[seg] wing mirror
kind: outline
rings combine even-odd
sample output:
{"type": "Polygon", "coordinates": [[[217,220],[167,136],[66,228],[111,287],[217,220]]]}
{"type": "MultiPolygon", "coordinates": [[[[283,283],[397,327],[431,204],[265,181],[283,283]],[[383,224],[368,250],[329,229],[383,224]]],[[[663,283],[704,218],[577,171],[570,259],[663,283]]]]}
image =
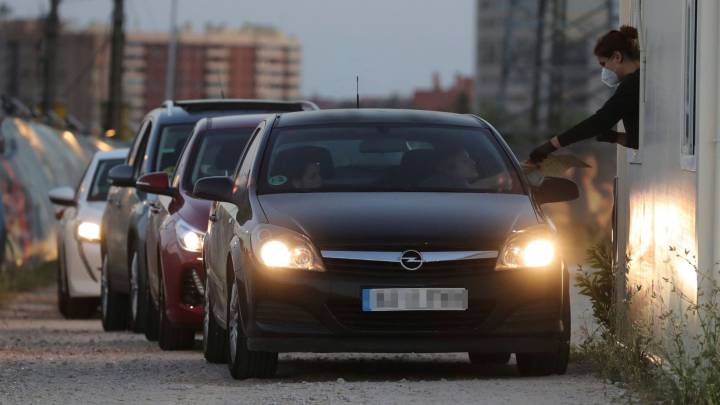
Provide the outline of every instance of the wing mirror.
{"type": "Polygon", "coordinates": [[[197,181],[194,186],[193,195],[195,198],[213,201],[226,202],[232,202],[232,197],[233,183],[231,178],[224,176],[216,176],[212,177],[202,178],[197,181]]]}
{"type": "Polygon", "coordinates": [[[577,199],[579,196],[579,190],[576,184],[572,181],[567,179],[554,177],[545,177],[542,183],[538,186],[534,188],[534,197],[538,204],[542,204],[571,201],[577,199]]]}
{"type": "Polygon", "coordinates": [[[65,186],[56,188],[50,190],[48,194],[49,200],[53,203],[57,205],[64,206],[76,206],[75,193],[73,189],[69,187],[65,186]]]}
{"type": "Polygon", "coordinates": [[[132,187],[135,185],[133,169],[130,165],[122,164],[114,167],[110,170],[108,174],[108,178],[110,182],[113,186],[124,187],[132,187]]]}
{"type": "Polygon", "coordinates": [[[176,191],[173,187],[170,186],[170,180],[168,174],[164,172],[152,172],[154,173],[149,173],[142,176],[135,182],[135,186],[138,190],[153,194],[171,196],[175,195],[176,191]]]}

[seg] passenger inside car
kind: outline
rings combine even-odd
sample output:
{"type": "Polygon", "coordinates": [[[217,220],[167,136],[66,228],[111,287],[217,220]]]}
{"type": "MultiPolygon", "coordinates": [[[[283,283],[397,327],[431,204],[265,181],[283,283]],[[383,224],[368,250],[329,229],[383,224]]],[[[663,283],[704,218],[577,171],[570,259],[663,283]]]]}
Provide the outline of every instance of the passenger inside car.
{"type": "Polygon", "coordinates": [[[308,162],[301,165],[303,166],[297,172],[293,173],[292,184],[296,189],[314,189],[322,187],[323,180],[321,174],[319,162],[308,162]]]}

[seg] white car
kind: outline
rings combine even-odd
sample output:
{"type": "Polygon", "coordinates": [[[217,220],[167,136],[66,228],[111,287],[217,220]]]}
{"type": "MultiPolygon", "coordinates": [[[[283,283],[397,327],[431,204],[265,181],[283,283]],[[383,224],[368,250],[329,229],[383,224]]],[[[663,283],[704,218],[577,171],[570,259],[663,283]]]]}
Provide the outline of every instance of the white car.
{"type": "Polygon", "coordinates": [[[128,149],[117,149],[112,151],[96,153],[87,168],[76,190],[66,186],[53,189],[49,193],[50,201],[62,207],[55,215],[59,219],[58,236],[58,302],[59,310],[65,318],[88,318],[94,314],[99,303],[100,291],[101,262],[100,241],[101,232],[100,225],[110,186],[107,176],[111,168],[123,163],[128,153],[128,149]]]}

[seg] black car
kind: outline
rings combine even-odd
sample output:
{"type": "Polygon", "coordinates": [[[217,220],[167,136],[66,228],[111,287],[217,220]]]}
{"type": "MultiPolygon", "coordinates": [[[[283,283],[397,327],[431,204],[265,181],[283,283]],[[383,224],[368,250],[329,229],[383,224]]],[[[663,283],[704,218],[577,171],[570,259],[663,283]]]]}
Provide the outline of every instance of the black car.
{"type": "Polygon", "coordinates": [[[490,125],[476,116],[422,111],[384,110],[331,110],[275,115],[265,121],[251,140],[234,177],[201,178],[194,186],[194,196],[216,201],[204,245],[206,277],[205,349],[218,356],[227,349],[230,371],[235,378],[273,376],[279,352],[468,352],[472,363],[506,363],[515,352],[521,374],[564,373],[567,367],[570,333],[569,276],[557,249],[554,229],[539,204],[576,199],[578,186],[568,180],[548,177],[537,189],[530,186],[510,148],[490,125]]]}
{"type": "Polygon", "coordinates": [[[125,329],[128,325],[136,332],[145,332],[148,339],[157,339],[157,322],[151,318],[154,313],[147,286],[145,238],[150,209],[158,203],[158,196],[140,191],[135,188],[135,181],[142,175],[150,172],[163,171],[172,175],[179,156],[197,121],[206,117],[296,111],[318,108],[308,101],[225,100],[200,100],[170,101],[148,113],[140,126],[125,164],[113,168],[108,176],[113,186],[108,195],[108,203],[103,216],[101,227],[101,255],[102,259],[101,296],[102,323],[105,330],[125,329]]]}

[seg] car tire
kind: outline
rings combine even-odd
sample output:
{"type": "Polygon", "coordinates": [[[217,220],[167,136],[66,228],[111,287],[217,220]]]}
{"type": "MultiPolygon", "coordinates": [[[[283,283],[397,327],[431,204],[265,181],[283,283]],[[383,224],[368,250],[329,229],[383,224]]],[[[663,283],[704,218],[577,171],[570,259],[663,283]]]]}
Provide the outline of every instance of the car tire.
{"type": "Polygon", "coordinates": [[[228,304],[228,332],[227,336],[228,344],[228,365],[230,373],[234,379],[244,379],[253,377],[264,378],[269,378],[274,376],[276,372],[278,364],[278,353],[274,352],[264,352],[252,351],[247,348],[247,339],[243,331],[240,309],[240,300],[238,294],[237,284],[234,282],[231,291],[231,297],[228,304]]]}
{"type": "Polygon", "coordinates": [[[147,277],[141,268],[140,255],[137,248],[133,248],[130,262],[128,267],[130,271],[129,278],[130,283],[129,306],[129,310],[130,330],[136,333],[143,333],[149,321],[148,317],[147,296],[149,292],[147,286],[147,277]]]}
{"type": "Polygon", "coordinates": [[[563,322],[563,332],[558,342],[558,348],[556,352],[552,353],[517,353],[517,366],[521,375],[528,376],[532,376],[556,374],[565,374],[567,369],[569,360],[571,329],[571,317],[569,297],[569,275],[566,269],[564,275],[563,308],[562,312],[563,322]]]}
{"type": "Polygon", "coordinates": [[[148,341],[154,342],[158,340],[159,330],[159,312],[149,291],[146,295],[147,304],[148,312],[148,317],[146,326],[144,332],[145,336],[148,341]]]}
{"type": "Polygon", "coordinates": [[[103,257],[102,261],[101,280],[101,316],[103,329],[106,331],[116,331],[126,329],[128,324],[127,315],[128,311],[127,304],[127,299],[124,295],[117,293],[112,290],[112,286],[109,280],[107,265],[107,258],[103,257]]]}
{"type": "Polygon", "coordinates": [[[498,365],[507,364],[510,359],[511,353],[477,353],[470,352],[468,355],[470,363],[474,365],[498,365]]]}
{"type": "Polygon", "coordinates": [[[191,329],[174,327],[167,317],[164,288],[162,280],[159,289],[160,304],[158,311],[158,343],[160,348],[165,351],[184,350],[188,350],[193,348],[195,343],[195,330],[191,329]]]}
{"type": "Polygon", "coordinates": [[[212,311],[212,301],[209,283],[206,279],[205,292],[203,326],[203,353],[207,362],[212,363],[223,363],[227,361],[227,340],[227,332],[220,327],[212,311]]]}

